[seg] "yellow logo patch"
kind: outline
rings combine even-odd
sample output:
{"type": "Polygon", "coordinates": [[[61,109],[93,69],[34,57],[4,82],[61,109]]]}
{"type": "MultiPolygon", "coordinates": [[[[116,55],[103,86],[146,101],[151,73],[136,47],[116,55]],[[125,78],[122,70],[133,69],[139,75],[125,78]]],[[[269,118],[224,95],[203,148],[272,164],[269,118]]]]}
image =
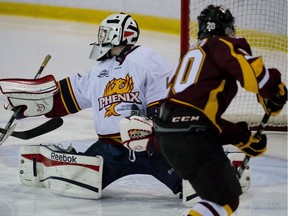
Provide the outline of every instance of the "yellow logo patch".
{"type": "Polygon", "coordinates": [[[114,78],[108,82],[105,88],[103,97],[102,97],[98,99],[99,103],[99,107],[101,111],[104,107],[106,111],[105,113],[105,117],[115,116],[119,116],[120,115],[115,109],[116,106],[123,102],[132,103],[141,103],[141,100],[137,97],[139,96],[139,92],[133,92],[134,84],[132,77],[127,74],[125,78],[125,79],[120,78],[118,79],[114,78]]]}

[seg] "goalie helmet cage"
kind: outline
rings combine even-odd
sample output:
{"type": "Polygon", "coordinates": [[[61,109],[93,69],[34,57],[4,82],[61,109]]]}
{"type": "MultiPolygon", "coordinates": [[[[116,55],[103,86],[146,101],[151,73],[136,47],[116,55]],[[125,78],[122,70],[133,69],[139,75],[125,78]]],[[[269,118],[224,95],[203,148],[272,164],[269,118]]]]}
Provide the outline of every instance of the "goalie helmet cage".
{"type": "MultiPolygon", "coordinates": [[[[218,5],[222,5],[230,10],[235,19],[236,35],[245,37],[251,46],[252,52],[254,56],[261,55],[267,68],[273,67],[278,69],[281,73],[283,82],[287,85],[287,11],[287,0],[277,0],[277,2],[269,0],[251,0],[247,1],[243,0],[181,0],[181,19],[180,56],[182,57],[189,48],[189,46],[197,41],[197,31],[198,33],[197,17],[204,8],[211,4],[218,5]]],[[[248,122],[251,128],[256,128],[263,117],[264,111],[262,107],[257,101],[256,94],[248,93],[239,86],[238,94],[233,100],[229,107],[224,114],[223,117],[233,122],[244,121],[248,122]]],[[[287,131],[287,103],[280,114],[281,115],[271,117],[267,126],[267,130],[282,131],[287,131]]]]}

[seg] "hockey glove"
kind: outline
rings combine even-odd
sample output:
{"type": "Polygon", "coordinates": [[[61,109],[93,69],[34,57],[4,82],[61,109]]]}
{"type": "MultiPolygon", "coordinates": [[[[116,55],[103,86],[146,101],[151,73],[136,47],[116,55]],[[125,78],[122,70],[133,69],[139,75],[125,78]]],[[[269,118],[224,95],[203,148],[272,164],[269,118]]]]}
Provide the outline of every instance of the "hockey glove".
{"type": "Polygon", "coordinates": [[[248,156],[250,157],[254,157],[263,155],[267,148],[266,147],[267,143],[267,139],[266,135],[261,135],[260,139],[254,137],[254,135],[252,134],[247,142],[241,142],[238,144],[236,144],[236,148],[237,147],[244,153],[248,156]]]}
{"type": "Polygon", "coordinates": [[[45,114],[49,112],[53,107],[53,97],[59,90],[56,82],[54,76],[50,75],[37,79],[0,79],[0,89],[3,94],[8,98],[9,104],[5,109],[14,111],[16,107],[21,107],[21,110],[16,117],[16,119],[31,116],[37,116],[45,114]]]}
{"type": "Polygon", "coordinates": [[[280,84],[279,85],[279,91],[274,97],[267,99],[268,98],[264,98],[259,95],[257,95],[258,100],[261,104],[267,114],[272,114],[270,115],[275,116],[279,114],[283,108],[287,101],[287,89],[283,82],[280,84]]]}
{"type": "Polygon", "coordinates": [[[155,151],[154,144],[153,125],[153,121],[147,118],[139,116],[130,116],[132,117],[127,117],[121,120],[119,124],[120,129],[120,133],[123,145],[127,148],[134,151],[139,152],[146,151],[150,152],[151,151],[155,151]]]}
{"type": "Polygon", "coordinates": [[[222,121],[223,123],[222,130],[222,134],[221,132],[220,137],[222,145],[231,144],[235,145],[241,142],[243,142],[243,140],[247,141],[250,137],[251,136],[251,132],[249,129],[249,125],[245,122],[244,121],[242,122],[233,123],[223,119],[222,121]]]}

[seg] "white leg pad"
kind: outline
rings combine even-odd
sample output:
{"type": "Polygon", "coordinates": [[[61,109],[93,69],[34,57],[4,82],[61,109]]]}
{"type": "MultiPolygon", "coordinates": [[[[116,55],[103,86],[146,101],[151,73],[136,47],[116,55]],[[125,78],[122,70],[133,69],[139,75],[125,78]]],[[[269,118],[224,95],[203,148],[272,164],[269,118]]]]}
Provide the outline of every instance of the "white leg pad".
{"type": "MultiPolygon", "coordinates": [[[[235,172],[237,172],[238,168],[241,166],[245,156],[245,154],[241,152],[228,152],[230,151],[226,152],[227,156],[228,157],[230,161],[232,166],[235,168],[235,172]]],[[[247,191],[249,189],[251,182],[251,175],[249,163],[248,164],[245,168],[245,169],[242,174],[241,178],[239,180],[242,190],[243,193],[247,191]]]]}
{"type": "Polygon", "coordinates": [[[192,186],[188,180],[182,180],[183,193],[183,197],[182,201],[183,205],[187,207],[191,207],[196,203],[200,201],[201,199],[196,193],[192,186]]]}
{"type": "Polygon", "coordinates": [[[20,172],[20,179],[23,184],[29,186],[39,187],[43,187],[45,186],[43,180],[44,176],[43,161],[43,157],[40,153],[40,146],[38,145],[34,145],[32,146],[24,146],[20,148],[20,161],[19,166],[20,172]]]}
{"type": "Polygon", "coordinates": [[[23,184],[30,186],[44,186],[49,189],[54,193],[70,197],[90,199],[99,199],[102,195],[102,184],[103,162],[103,158],[99,156],[94,157],[81,155],[72,153],[60,152],[52,145],[42,145],[38,146],[25,146],[20,149],[20,178],[23,184]]]}

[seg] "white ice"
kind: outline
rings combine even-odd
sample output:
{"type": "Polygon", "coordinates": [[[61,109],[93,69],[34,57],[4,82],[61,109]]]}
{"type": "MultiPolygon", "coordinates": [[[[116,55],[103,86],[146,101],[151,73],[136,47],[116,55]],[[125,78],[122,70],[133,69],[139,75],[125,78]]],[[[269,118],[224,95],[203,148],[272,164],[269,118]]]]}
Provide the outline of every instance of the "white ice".
{"type": "MultiPolygon", "coordinates": [[[[64,126],[52,132],[27,141],[11,137],[0,147],[0,216],[62,216],[66,215],[105,216],[179,216],[188,209],[183,206],[177,195],[173,194],[161,183],[149,176],[141,175],[127,176],[113,183],[105,189],[101,200],[89,200],[69,198],[56,195],[44,188],[33,188],[22,185],[19,179],[18,171],[18,150],[21,145],[36,144],[63,143],[64,145],[72,143],[78,151],[84,149],[97,139],[93,128],[90,110],[86,110],[64,118],[64,126]]],[[[58,80],[75,73],[82,73],[89,69],[95,62],[88,59],[91,47],[88,45],[96,40],[97,26],[90,24],[8,16],[0,16],[0,78],[33,78],[46,55],[50,54],[52,58],[42,74],[53,74],[58,80]]],[[[251,160],[252,182],[249,191],[241,196],[241,202],[238,210],[233,216],[287,216],[287,133],[268,133],[268,149],[266,155],[251,160]]],[[[178,61],[179,51],[179,36],[163,34],[142,30],[140,38],[141,44],[155,48],[173,65],[178,61]]],[[[17,121],[16,131],[29,129],[46,121],[44,117],[38,117],[17,121]]],[[[0,95],[0,127],[4,128],[12,113],[3,109],[5,100],[4,95],[0,95]]]]}

